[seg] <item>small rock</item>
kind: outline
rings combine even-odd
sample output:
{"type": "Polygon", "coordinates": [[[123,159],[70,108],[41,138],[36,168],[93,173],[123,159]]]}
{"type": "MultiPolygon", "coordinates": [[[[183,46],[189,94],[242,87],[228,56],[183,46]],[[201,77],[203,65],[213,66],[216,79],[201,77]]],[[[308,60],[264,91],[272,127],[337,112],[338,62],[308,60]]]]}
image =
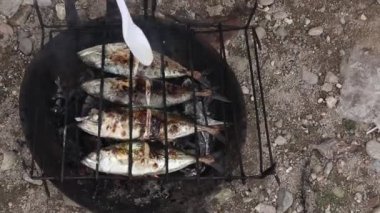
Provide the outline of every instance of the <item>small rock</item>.
{"type": "Polygon", "coordinates": [[[331,84],[329,83],[324,83],[321,88],[322,91],[328,92],[332,91],[333,88],[331,84]]]}
{"type": "Polygon", "coordinates": [[[20,8],[14,16],[12,16],[12,18],[8,20],[8,23],[12,25],[13,26],[18,26],[22,25],[26,22],[30,15],[32,11],[32,6],[28,5],[23,5],[25,6],[21,6],[20,8]]]}
{"type": "Polygon", "coordinates": [[[29,38],[22,38],[18,40],[19,44],[18,48],[22,53],[26,55],[30,55],[33,49],[33,44],[31,39],[29,38]]]}
{"type": "Polygon", "coordinates": [[[273,18],[274,16],[274,19],[278,20],[282,20],[286,18],[288,14],[287,13],[283,11],[279,11],[279,12],[274,13],[273,18]]]}
{"type": "Polygon", "coordinates": [[[273,208],[273,206],[261,203],[259,204],[255,207],[255,210],[259,213],[276,213],[276,210],[274,206],[273,208]]]}
{"type": "Polygon", "coordinates": [[[241,88],[242,89],[242,93],[246,95],[250,94],[250,92],[248,88],[248,86],[247,88],[244,84],[241,88]]]}
{"type": "Polygon", "coordinates": [[[271,15],[269,14],[265,14],[265,19],[271,21],[272,19],[271,20],[271,15]]]}
{"type": "Polygon", "coordinates": [[[26,173],[23,174],[23,179],[28,182],[35,185],[39,185],[39,186],[43,184],[43,181],[41,180],[33,179],[26,173]]]}
{"type": "Polygon", "coordinates": [[[254,199],[252,198],[243,198],[243,202],[246,203],[248,203],[252,201],[254,199]]]}
{"type": "Polygon", "coordinates": [[[326,106],[331,109],[335,107],[338,101],[335,97],[330,96],[325,99],[326,103],[326,106]]]}
{"type": "Polygon", "coordinates": [[[303,81],[304,81],[309,84],[312,85],[317,84],[318,82],[318,76],[315,74],[309,71],[305,70],[303,70],[302,75],[302,77],[303,81]]]}
{"type": "Polygon", "coordinates": [[[12,27],[4,23],[0,23],[0,46],[3,47],[7,46],[8,42],[11,38],[13,34],[13,30],[12,27]]]}
{"type": "Polygon", "coordinates": [[[380,0],[377,0],[377,3],[380,4],[380,0]]]}
{"type": "Polygon", "coordinates": [[[274,143],[277,145],[285,145],[287,143],[287,139],[281,136],[279,136],[275,139],[274,143]]]}
{"type": "Polygon", "coordinates": [[[65,6],[63,3],[58,3],[57,5],[56,3],[55,10],[56,10],[56,14],[59,20],[65,20],[66,15],[65,6]]]}
{"type": "Polygon", "coordinates": [[[255,28],[256,33],[259,39],[261,40],[266,37],[266,32],[264,28],[260,26],[259,26],[255,28]]]}
{"type": "Polygon", "coordinates": [[[3,14],[4,16],[11,17],[17,12],[22,2],[22,0],[0,0],[0,14],[3,14]]]}
{"type": "Polygon", "coordinates": [[[288,25],[293,24],[293,20],[288,18],[284,18],[284,22],[288,24],[288,25]]]}
{"type": "Polygon", "coordinates": [[[258,3],[263,6],[268,6],[273,4],[274,2],[274,0],[259,0],[259,2],[258,3]]]}
{"type": "Polygon", "coordinates": [[[317,103],[321,104],[322,102],[323,104],[324,100],[323,98],[319,98],[317,101],[317,103]]]}
{"type": "Polygon", "coordinates": [[[278,128],[282,128],[283,124],[283,120],[281,119],[275,122],[275,126],[278,128]]]}
{"type": "Polygon", "coordinates": [[[276,35],[282,39],[284,39],[288,34],[287,30],[282,26],[280,26],[275,32],[276,35]]]}
{"type": "Polygon", "coordinates": [[[338,78],[335,74],[331,72],[327,72],[325,79],[325,82],[336,84],[334,83],[338,83],[339,79],[338,78]]]}
{"type": "Polygon", "coordinates": [[[293,203],[293,197],[292,193],[291,193],[284,188],[280,188],[277,195],[277,212],[282,213],[286,212],[290,207],[293,203]]]}
{"type": "Polygon", "coordinates": [[[7,151],[9,152],[4,152],[3,155],[3,159],[0,167],[0,171],[5,171],[10,169],[14,167],[12,166],[16,163],[17,159],[17,155],[12,151],[7,151]]]}
{"type": "Polygon", "coordinates": [[[328,37],[327,35],[326,40],[329,44],[331,40],[329,35],[328,37]]]}
{"type": "Polygon", "coordinates": [[[344,56],[345,55],[345,51],[343,50],[339,50],[339,52],[340,56],[344,56]]]}
{"type": "Polygon", "coordinates": [[[207,7],[206,10],[210,16],[216,16],[221,15],[223,10],[223,6],[221,5],[217,5],[215,6],[207,7]]]}
{"type": "Polygon", "coordinates": [[[225,202],[233,197],[233,191],[227,188],[225,188],[221,190],[216,194],[214,195],[214,199],[216,199],[219,204],[225,203],[225,202]]]}
{"type": "Polygon", "coordinates": [[[360,17],[360,20],[365,21],[367,20],[367,18],[363,13],[360,17]]]}
{"type": "Polygon", "coordinates": [[[325,210],[325,213],[331,213],[331,208],[330,203],[325,210]]]}
{"type": "Polygon", "coordinates": [[[309,25],[311,21],[309,20],[311,19],[306,18],[305,21],[305,26],[309,25]]]}
{"type": "Polygon", "coordinates": [[[317,175],[314,173],[311,174],[311,179],[314,180],[317,178],[317,175]]]}
{"type": "Polygon", "coordinates": [[[343,86],[339,83],[338,82],[335,86],[339,89],[343,88],[341,87],[343,86]]]}
{"type": "Polygon", "coordinates": [[[375,160],[372,165],[372,167],[379,175],[380,173],[380,160],[375,160]]]}
{"type": "Polygon", "coordinates": [[[361,193],[355,193],[354,199],[357,203],[361,203],[363,198],[361,193]]]}
{"type": "Polygon", "coordinates": [[[334,187],[336,188],[333,188],[332,192],[335,196],[339,198],[343,198],[345,193],[343,189],[339,187],[334,187]]]}
{"type": "Polygon", "coordinates": [[[380,143],[374,140],[370,140],[372,141],[367,142],[366,147],[366,151],[369,156],[375,159],[380,160],[380,143]]]}
{"type": "Polygon", "coordinates": [[[343,26],[346,22],[344,17],[343,17],[340,18],[340,22],[343,26]]]}
{"type": "Polygon", "coordinates": [[[323,32],[323,27],[321,26],[317,26],[319,27],[314,27],[309,30],[308,33],[310,36],[318,36],[322,34],[323,32]]]}
{"type": "Polygon", "coordinates": [[[328,159],[332,159],[334,153],[338,147],[337,144],[339,143],[334,139],[330,139],[326,141],[325,141],[318,145],[312,145],[311,148],[314,149],[318,150],[321,155],[328,159]]]}
{"type": "Polygon", "coordinates": [[[327,178],[331,172],[333,168],[333,164],[330,160],[330,163],[329,161],[325,167],[324,172],[325,177],[327,178]]]}

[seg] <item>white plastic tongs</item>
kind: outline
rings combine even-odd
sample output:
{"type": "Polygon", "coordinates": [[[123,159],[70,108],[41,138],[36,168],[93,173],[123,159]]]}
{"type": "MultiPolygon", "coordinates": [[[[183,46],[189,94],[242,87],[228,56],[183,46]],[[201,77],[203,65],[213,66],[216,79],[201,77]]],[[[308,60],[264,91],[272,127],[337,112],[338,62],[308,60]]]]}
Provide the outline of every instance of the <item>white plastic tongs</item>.
{"type": "Polygon", "coordinates": [[[125,42],[130,49],[133,54],[143,65],[147,66],[151,64],[153,60],[153,55],[151,47],[145,35],[141,29],[134,23],[124,0],[116,0],[118,6],[121,14],[122,21],[122,25],[123,37],[125,42]]]}

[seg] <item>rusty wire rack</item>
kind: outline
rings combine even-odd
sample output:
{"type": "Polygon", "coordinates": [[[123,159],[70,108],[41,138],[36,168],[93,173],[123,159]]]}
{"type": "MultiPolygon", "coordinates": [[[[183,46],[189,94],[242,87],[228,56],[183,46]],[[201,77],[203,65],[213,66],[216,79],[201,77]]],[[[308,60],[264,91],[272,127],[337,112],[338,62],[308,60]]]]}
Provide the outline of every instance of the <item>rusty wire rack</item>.
{"type": "MultiPolygon", "coordinates": [[[[264,94],[259,57],[259,52],[261,45],[256,33],[252,20],[258,7],[257,0],[252,9],[245,25],[241,26],[233,26],[220,23],[212,24],[184,24],[191,35],[197,34],[218,33],[220,46],[219,55],[227,65],[226,49],[224,43],[224,33],[231,31],[243,31],[245,43],[247,51],[247,59],[249,63],[250,82],[253,93],[253,108],[255,113],[255,117],[259,158],[259,174],[250,175],[246,174],[242,160],[241,152],[239,150],[239,171],[240,175],[231,175],[231,174],[216,176],[201,176],[199,169],[199,144],[197,148],[196,165],[197,175],[192,177],[171,177],[168,172],[168,163],[167,116],[166,93],[165,89],[163,94],[164,106],[164,118],[166,174],[159,177],[159,179],[167,180],[231,180],[240,179],[244,184],[247,179],[260,179],[270,175],[274,175],[278,181],[275,170],[276,165],[272,154],[267,117],[267,113],[265,105],[264,94]],[[266,143],[269,166],[264,165],[263,153],[264,143],[266,143]],[[253,51],[254,55],[252,56],[250,47],[253,40],[253,51]],[[260,125],[262,121],[264,122],[264,131],[260,125]],[[206,27],[210,28],[205,30],[206,27]]],[[[131,178],[133,158],[129,156],[129,167],[128,176],[125,177],[100,174],[98,165],[93,175],[79,176],[65,176],[65,158],[67,134],[67,115],[64,119],[65,124],[63,132],[61,164],[60,173],[55,176],[36,175],[36,169],[33,162],[31,169],[31,176],[33,179],[48,180],[58,180],[62,182],[66,180],[108,179],[131,178]]],[[[83,25],[79,26],[72,23],[72,20],[67,20],[67,24],[46,24],[43,19],[40,9],[36,0],[34,0],[34,7],[40,24],[41,36],[41,49],[43,49],[46,41],[46,33],[48,30],[49,39],[53,38],[53,34],[69,30],[73,30],[77,32],[84,30],[97,28],[103,30],[106,37],[106,27],[121,27],[121,22],[104,22],[100,25],[83,25]]],[[[102,58],[100,78],[101,78],[101,92],[99,108],[98,136],[97,145],[97,158],[99,161],[99,151],[101,147],[101,130],[103,110],[103,97],[104,75],[105,53],[105,42],[102,45],[102,58]]],[[[155,0],[142,0],[144,17],[154,17],[157,4],[155,0]],[[151,5],[150,11],[148,5],[151,5]]],[[[132,138],[133,118],[133,111],[132,104],[129,104],[129,125],[130,141],[136,141],[132,138]]],[[[191,55],[192,41],[188,40],[188,53],[189,69],[193,75],[194,69],[191,55]]],[[[165,87],[164,56],[161,52],[161,67],[162,81],[165,87]]],[[[132,143],[129,143],[129,155],[132,156],[132,143]]],[[[133,98],[133,89],[129,86],[129,95],[133,98]]],[[[133,56],[131,56],[130,70],[132,70],[133,62],[133,56]]],[[[195,133],[198,132],[196,120],[194,122],[195,133]]],[[[157,180],[157,177],[142,177],[145,179],[150,179],[157,180]]],[[[130,72],[129,80],[132,81],[132,72],[130,72]]],[[[194,109],[196,103],[195,98],[193,98],[193,103],[194,109]]],[[[195,97],[195,86],[193,87],[193,97],[195,97]]],[[[32,154],[36,148],[32,145],[32,154]]],[[[228,133],[225,138],[228,140],[228,133]]],[[[222,81],[225,76],[221,76],[222,81]]],[[[239,131],[234,127],[235,131],[239,131]]],[[[32,158],[32,162],[36,161],[32,158]]]]}

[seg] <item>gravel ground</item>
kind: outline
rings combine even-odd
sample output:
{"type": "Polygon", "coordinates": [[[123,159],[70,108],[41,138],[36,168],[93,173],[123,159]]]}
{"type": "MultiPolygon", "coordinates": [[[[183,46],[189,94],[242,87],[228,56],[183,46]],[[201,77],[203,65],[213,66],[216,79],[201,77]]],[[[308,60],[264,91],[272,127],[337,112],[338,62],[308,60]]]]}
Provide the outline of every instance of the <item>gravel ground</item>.
{"type": "MultiPolygon", "coordinates": [[[[262,63],[263,79],[270,131],[280,185],[272,175],[262,180],[249,180],[244,186],[239,180],[222,184],[219,191],[196,206],[208,212],[374,212],[380,212],[380,134],[376,131],[366,134],[373,127],[380,112],[380,89],[376,84],[380,78],[380,0],[349,1],[293,0],[286,1],[260,0],[259,10],[254,21],[263,48],[260,57],[262,63]]],[[[30,180],[26,174],[29,168],[27,161],[29,153],[25,146],[18,115],[18,93],[24,71],[34,53],[39,50],[39,39],[38,22],[29,0],[0,0],[0,191],[0,212],[84,212],[88,211],[65,197],[48,182],[50,197],[46,194],[42,182],[30,180]]],[[[176,1],[172,0],[160,0],[157,11],[186,19],[202,21],[217,20],[225,16],[230,23],[243,23],[247,8],[254,4],[243,0],[176,1]]],[[[243,32],[230,35],[226,43],[228,61],[236,73],[245,95],[248,110],[249,130],[255,130],[255,123],[247,57],[244,47],[243,32]]],[[[82,20],[94,19],[103,15],[105,0],[78,0],[76,5],[82,20]]],[[[66,16],[61,1],[39,0],[47,14],[45,19],[58,21],[66,16]]],[[[252,166],[256,162],[253,158],[245,157],[244,162],[252,166]]],[[[256,141],[255,134],[248,134],[247,141],[256,141]]],[[[245,156],[252,156],[252,149],[245,149],[245,156]]],[[[132,9],[136,1],[129,1],[132,9]]],[[[187,212],[198,212],[189,207],[187,212]]],[[[211,37],[207,41],[216,40],[211,37]]]]}

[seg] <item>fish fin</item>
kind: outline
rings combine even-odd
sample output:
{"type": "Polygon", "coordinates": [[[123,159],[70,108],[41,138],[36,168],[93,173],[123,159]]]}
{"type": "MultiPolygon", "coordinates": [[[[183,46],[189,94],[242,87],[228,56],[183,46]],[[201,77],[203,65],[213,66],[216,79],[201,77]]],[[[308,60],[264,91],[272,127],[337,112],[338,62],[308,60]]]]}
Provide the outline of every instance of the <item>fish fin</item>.
{"type": "Polygon", "coordinates": [[[227,141],[226,140],[224,136],[223,136],[221,132],[222,132],[224,126],[220,125],[217,125],[213,126],[199,126],[200,130],[203,131],[207,132],[212,135],[220,141],[223,142],[227,141]]]}
{"type": "Polygon", "coordinates": [[[213,168],[219,172],[221,174],[225,173],[224,172],[224,167],[223,162],[224,164],[223,157],[223,152],[221,151],[213,153],[212,153],[206,156],[202,157],[199,158],[199,161],[213,168]]]}
{"type": "Polygon", "coordinates": [[[213,95],[213,93],[210,89],[206,89],[202,91],[195,92],[195,95],[199,97],[209,97],[213,95]]]}
{"type": "Polygon", "coordinates": [[[88,119],[89,116],[84,116],[86,117],[75,117],[75,120],[78,122],[80,122],[88,119]]]}

